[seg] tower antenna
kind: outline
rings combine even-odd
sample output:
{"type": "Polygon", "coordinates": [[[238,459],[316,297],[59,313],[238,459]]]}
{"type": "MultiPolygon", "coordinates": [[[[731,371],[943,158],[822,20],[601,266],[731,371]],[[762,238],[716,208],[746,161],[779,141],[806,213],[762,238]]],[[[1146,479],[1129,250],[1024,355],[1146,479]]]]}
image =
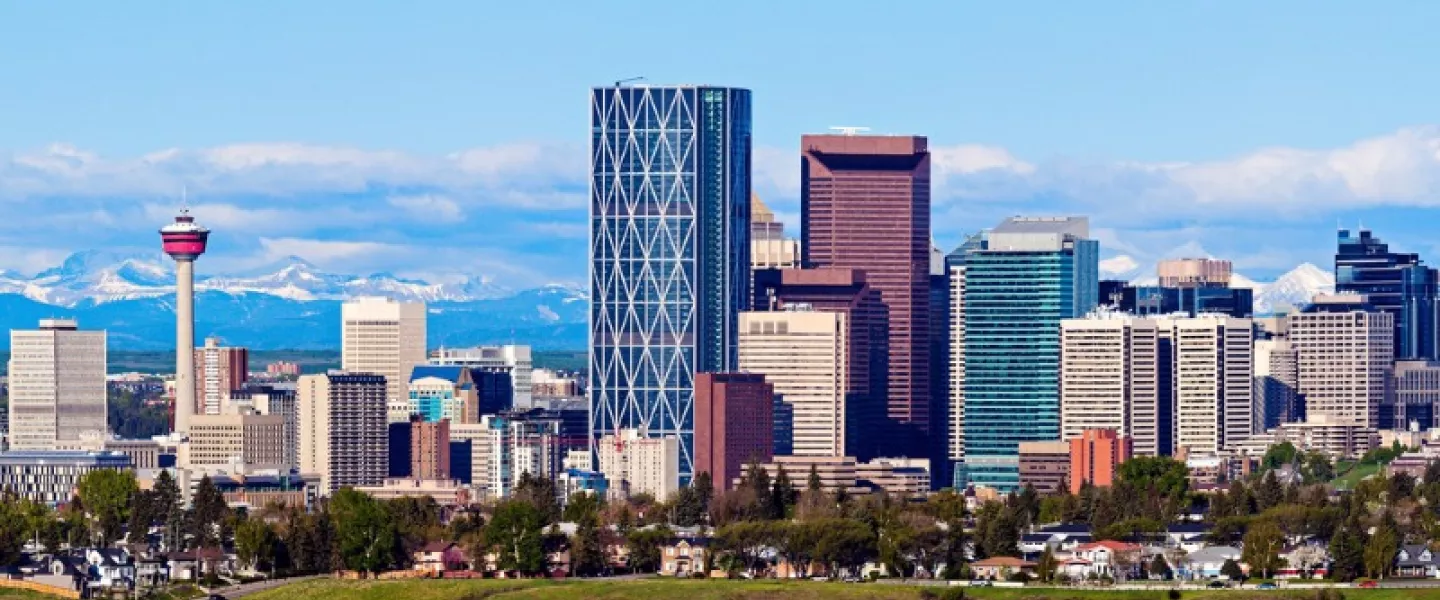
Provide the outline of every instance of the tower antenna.
{"type": "Polygon", "coordinates": [[[647,80],[645,76],[636,76],[632,77],[620,79],[614,82],[614,87],[620,87],[626,84],[634,82],[647,80]]]}

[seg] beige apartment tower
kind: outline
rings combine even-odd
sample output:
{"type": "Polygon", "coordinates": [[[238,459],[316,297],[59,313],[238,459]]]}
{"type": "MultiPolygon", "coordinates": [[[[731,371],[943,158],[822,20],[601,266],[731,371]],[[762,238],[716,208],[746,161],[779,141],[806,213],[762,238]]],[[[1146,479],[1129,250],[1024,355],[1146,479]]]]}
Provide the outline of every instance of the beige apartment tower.
{"type": "Polygon", "coordinates": [[[380,375],[333,372],[323,375],[306,375],[299,379],[297,393],[299,432],[299,468],[301,472],[321,476],[321,489],[328,493],[347,486],[374,486],[382,483],[388,472],[388,435],[386,415],[386,379],[380,375]]]}
{"type": "Polygon", "coordinates": [[[1161,337],[1157,321],[1118,313],[1098,312],[1086,318],[1066,319],[1061,322],[1061,372],[1060,376],[1061,438],[1067,440],[1082,437],[1087,430],[1111,430],[1133,441],[1135,454],[1153,456],[1161,453],[1162,428],[1168,428],[1169,410],[1160,403],[1170,401],[1169,389],[1160,390],[1162,369],[1168,369],[1170,364],[1161,362],[1161,337]]]}
{"type": "Polygon", "coordinates": [[[846,420],[850,354],[846,313],[815,311],[792,305],[782,312],[740,312],[739,351],[739,371],[762,374],[785,403],[793,407],[793,454],[797,456],[843,456],[846,448],[846,420]]]}
{"type": "Polygon", "coordinates": [[[388,420],[392,422],[406,422],[408,418],[408,385],[413,366],[426,363],[426,307],[424,303],[406,303],[384,298],[366,297],[347,302],[342,305],[342,370],[353,373],[369,373],[385,376],[388,420]]]}
{"type": "Polygon", "coordinates": [[[623,429],[616,435],[605,435],[600,438],[596,446],[599,469],[612,484],[612,489],[618,486],[631,497],[637,494],[648,494],[655,498],[668,498],[679,489],[679,438],[672,436],[652,438],[635,429],[623,429]]]}
{"type": "Polygon", "coordinates": [[[43,319],[36,330],[11,330],[11,353],[8,368],[10,450],[66,450],[97,449],[107,433],[106,386],[106,333],[102,331],[80,331],[75,320],[61,319],[43,319]]]}
{"type": "Polygon", "coordinates": [[[1298,391],[1306,400],[1306,421],[1319,419],[1331,423],[1348,423],[1374,430],[1378,425],[1379,407],[1385,399],[1394,356],[1393,343],[1394,327],[1393,316],[1368,305],[1363,296],[1351,294],[1317,296],[1313,304],[1302,311],[1289,315],[1289,337],[1296,350],[1298,365],[1298,391]]]}
{"type": "Polygon", "coordinates": [[[219,338],[209,337],[201,348],[196,348],[194,362],[196,372],[195,415],[218,415],[224,412],[223,405],[233,392],[242,388],[248,379],[248,349],[241,347],[221,347],[219,338]]]}
{"type": "Polygon", "coordinates": [[[1174,443],[1176,452],[1183,450],[1190,454],[1215,454],[1249,438],[1253,430],[1253,324],[1252,320],[1212,315],[1195,317],[1173,317],[1158,319],[1161,335],[1168,341],[1171,361],[1170,375],[1174,399],[1174,443]]]}

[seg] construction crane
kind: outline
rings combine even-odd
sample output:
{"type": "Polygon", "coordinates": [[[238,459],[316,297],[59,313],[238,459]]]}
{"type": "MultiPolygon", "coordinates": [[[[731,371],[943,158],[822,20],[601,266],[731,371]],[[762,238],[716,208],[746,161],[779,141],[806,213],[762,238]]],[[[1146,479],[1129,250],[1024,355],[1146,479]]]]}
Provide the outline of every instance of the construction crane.
{"type": "Polygon", "coordinates": [[[614,87],[620,87],[623,85],[634,82],[641,81],[647,79],[643,76],[637,76],[635,77],[631,77],[618,80],[614,81],[614,87]]]}

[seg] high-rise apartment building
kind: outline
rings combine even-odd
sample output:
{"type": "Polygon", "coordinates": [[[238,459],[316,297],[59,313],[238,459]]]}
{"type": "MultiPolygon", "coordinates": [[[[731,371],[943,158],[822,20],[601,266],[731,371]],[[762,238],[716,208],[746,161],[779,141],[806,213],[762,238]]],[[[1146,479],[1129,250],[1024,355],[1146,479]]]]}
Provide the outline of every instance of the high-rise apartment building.
{"type": "Polygon", "coordinates": [[[680,481],[687,484],[692,474],[694,373],[735,371],[739,312],[750,302],[751,92],[722,86],[644,86],[597,87],[591,94],[591,313],[590,392],[593,440],[633,428],[655,438],[678,437],[680,481]]]}
{"type": "Polygon", "coordinates": [[[1063,320],[1061,326],[1060,398],[1061,402],[1061,439],[1070,440],[1078,438],[1093,430],[1110,430],[1132,442],[1135,454],[1149,456],[1167,454],[1169,449],[1161,443],[1169,440],[1171,390],[1161,388],[1161,383],[1169,380],[1161,372],[1170,368],[1167,349],[1163,347],[1159,326],[1156,321],[1112,312],[1097,312],[1085,318],[1063,320]]]}
{"type": "Polygon", "coordinates": [[[793,408],[792,451],[794,455],[815,456],[843,456],[851,444],[849,436],[858,424],[849,412],[852,396],[849,392],[850,377],[849,326],[846,313],[821,312],[793,306],[783,311],[741,313],[740,356],[740,371],[762,375],[784,402],[793,408]]]}
{"type": "Polygon", "coordinates": [[[387,417],[391,423],[408,421],[408,385],[412,368],[426,361],[426,306],[420,302],[400,302],[385,298],[366,297],[346,302],[342,306],[342,370],[353,373],[368,373],[383,376],[386,381],[387,417]]]}
{"type": "Polygon", "coordinates": [[[203,347],[194,349],[194,364],[196,369],[195,392],[196,406],[193,415],[218,415],[222,413],[223,403],[230,397],[231,393],[242,388],[248,379],[248,349],[241,347],[228,347],[220,346],[220,340],[212,337],[206,339],[203,347]]]}
{"type": "Polygon", "coordinates": [[[1077,493],[1086,483],[1098,487],[1110,487],[1118,477],[1119,465],[1132,457],[1131,440],[1111,429],[1093,429],[1084,431],[1079,435],[1068,439],[1070,451],[1069,489],[1077,493]]]}
{"type": "Polygon", "coordinates": [[[1387,244],[1364,228],[1352,233],[1346,228],[1338,231],[1337,252],[1335,258],[1335,293],[1360,295],[1374,308],[1391,316],[1395,333],[1392,340],[1392,355],[1398,359],[1440,359],[1440,319],[1436,316],[1440,308],[1440,280],[1435,269],[1424,265],[1417,254],[1391,252],[1387,244]]]}
{"type": "Polygon", "coordinates": [[[752,193],[751,200],[751,261],[752,269],[791,269],[800,267],[800,240],[785,237],[783,223],[777,220],[773,212],[757,195],[752,193]]]}
{"type": "Polygon", "coordinates": [[[10,449],[15,450],[76,450],[94,448],[108,434],[106,400],[106,333],[102,331],[80,331],[75,320],[61,319],[43,319],[36,330],[11,330],[8,373],[10,449]]]}
{"type": "MultiPolygon", "coordinates": [[[[477,375],[473,377],[480,386],[507,384],[512,398],[503,402],[505,409],[527,410],[534,407],[532,382],[534,371],[531,346],[514,344],[471,347],[473,348],[441,348],[431,353],[430,365],[459,366],[469,367],[484,372],[506,375],[508,380],[489,380],[477,375]]],[[[482,409],[496,404],[497,400],[487,399],[482,402],[482,409]]],[[[482,389],[481,398],[492,398],[482,389]]]]}
{"type": "Polygon", "coordinates": [[[1379,406],[1384,402],[1394,356],[1394,337],[1396,330],[1393,314],[1368,303],[1364,297],[1356,294],[1317,295],[1313,304],[1289,316],[1289,337],[1296,350],[1298,363],[1298,392],[1304,396],[1307,422],[1319,418],[1331,423],[1352,423],[1371,429],[1379,426],[1379,406]]]}
{"type": "Polygon", "coordinates": [[[680,453],[679,440],[675,437],[653,438],[635,430],[622,430],[616,435],[601,436],[596,446],[599,470],[610,483],[610,490],[622,491],[629,495],[648,494],[657,499],[668,498],[679,489],[680,484],[678,474],[680,453]]]}
{"type": "Polygon", "coordinates": [[[1175,317],[1158,319],[1163,344],[1168,342],[1170,355],[1170,382],[1174,397],[1174,449],[1189,454],[1216,454],[1248,439],[1254,431],[1253,349],[1254,327],[1252,320],[1215,315],[1203,315],[1196,317],[1175,317]]]}
{"type": "Polygon", "coordinates": [[[1298,355],[1294,346],[1287,337],[1270,336],[1257,339],[1254,344],[1254,383],[1256,431],[1267,431],[1300,418],[1300,398],[1298,394],[1298,355]]]}
{"type": "Polygon", "coordinates": [[[973,483],[1004,490],[1018,487],[1018,443],[1028,441],[1046,441],[1060,439],[1060,321],[1086,314],[1098,304],[1098,242],[1089,239],[1088,219],[1081,217],[1039,218],[1015,217],[1006,220],[989,233],[984,248],[969,252],[964,272],[964,464],[955,469],[973,483]]]}
{"type": "Polygon", "coordinates": [[[719,489],[729,489],[729,483],[741,474],[743,464],[767,462],[773,457],[775,425],[773,410],[775,399],[774,389],[761,374],[743,373],[700,373],[696,379],[695,424],[695,473],[711,473],[712,484],[719,489]]]}
{"type": "MultiPolygon", "coordinates": [[[[949,292],[946,324],[948,345],[947,362],[947,399],[946,458],[955,466],[963,468],[965,455],[964,446],[965,349],[965,312],[966,266],[969,252],[985,248],[984,233],[968,235],[964,242],[944,258],[949,292]]],[[[963,473],[956,473],[951,478],[962,482],[966,479],[963,473]]]]}
{"type": "Polygon", "coordinates": [[[1440,363],[1429,361],[1408,361],[1402,360],[1395,363],[1393,372],[1392,397],[1381,406],[1378,429],[1429,431],[1440,425],[1440,379],[1440,363]]]}
{"type": "Polygon", "coordinates": [[[878,291],[888,314],[886,418],[898,428],[881,442],[882,452],[925,456],[930,423],[929,273],[931,260],[930,181],[931,164],[926,138],[919,136],[803,135],[801,142],[802,264],[806,267],[836,267],[862,270],[870,287],[878,291]]]}
{"type": "Polygon", "coordinates": [[[301,376],[297,390],[299,426],[299,468],[302,473],[317,474],[321,476],[321,489],[328,493],[347,486],[374,486],[382,483],[388,472],[387,398],[388,392],[386,377],[375,374],[332,372],[327,374],[301,376]]]}
{"type": "Polygon", "coordinates": [[[450,454],[450,422],[447,418],[436,421],[428,421],[417,415],[412,415],[410,423],[410,478],[428,480],[450,479],[451,475],[450,454]]]}

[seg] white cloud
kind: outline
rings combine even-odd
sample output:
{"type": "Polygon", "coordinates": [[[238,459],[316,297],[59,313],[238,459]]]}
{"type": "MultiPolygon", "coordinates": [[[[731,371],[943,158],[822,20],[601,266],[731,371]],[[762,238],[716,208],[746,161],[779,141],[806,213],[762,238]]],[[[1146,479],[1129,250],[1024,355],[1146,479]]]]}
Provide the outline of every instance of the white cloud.
{"type": "Polygon", "coordinates": [[[1100,261],[1099,268],[1103,275],[1112,276],[1126,275],[1136,270],[1141,265],[1128,255],[1119,255],[1114,257],[1100,261]]]}
{"type": "Polygon", "coordinates": [[[462,209],[455,201],[443,195],[427,194],[406,196],[392,196],[387,199],[389,205],[406,211],[413,217],[425,220],[448,222],[461,221],[464,217],[462,209]]]}
{"type": "Polygon", "coordinates": [[[330,266],[385,253],[393,253],[403,251],[403,246],[374,242],[322,240],[295,238],[267,238],[261,237],[259,241],[265,260],[272,261],[291,256],[298,256],[321,266],[330,266]]]}

